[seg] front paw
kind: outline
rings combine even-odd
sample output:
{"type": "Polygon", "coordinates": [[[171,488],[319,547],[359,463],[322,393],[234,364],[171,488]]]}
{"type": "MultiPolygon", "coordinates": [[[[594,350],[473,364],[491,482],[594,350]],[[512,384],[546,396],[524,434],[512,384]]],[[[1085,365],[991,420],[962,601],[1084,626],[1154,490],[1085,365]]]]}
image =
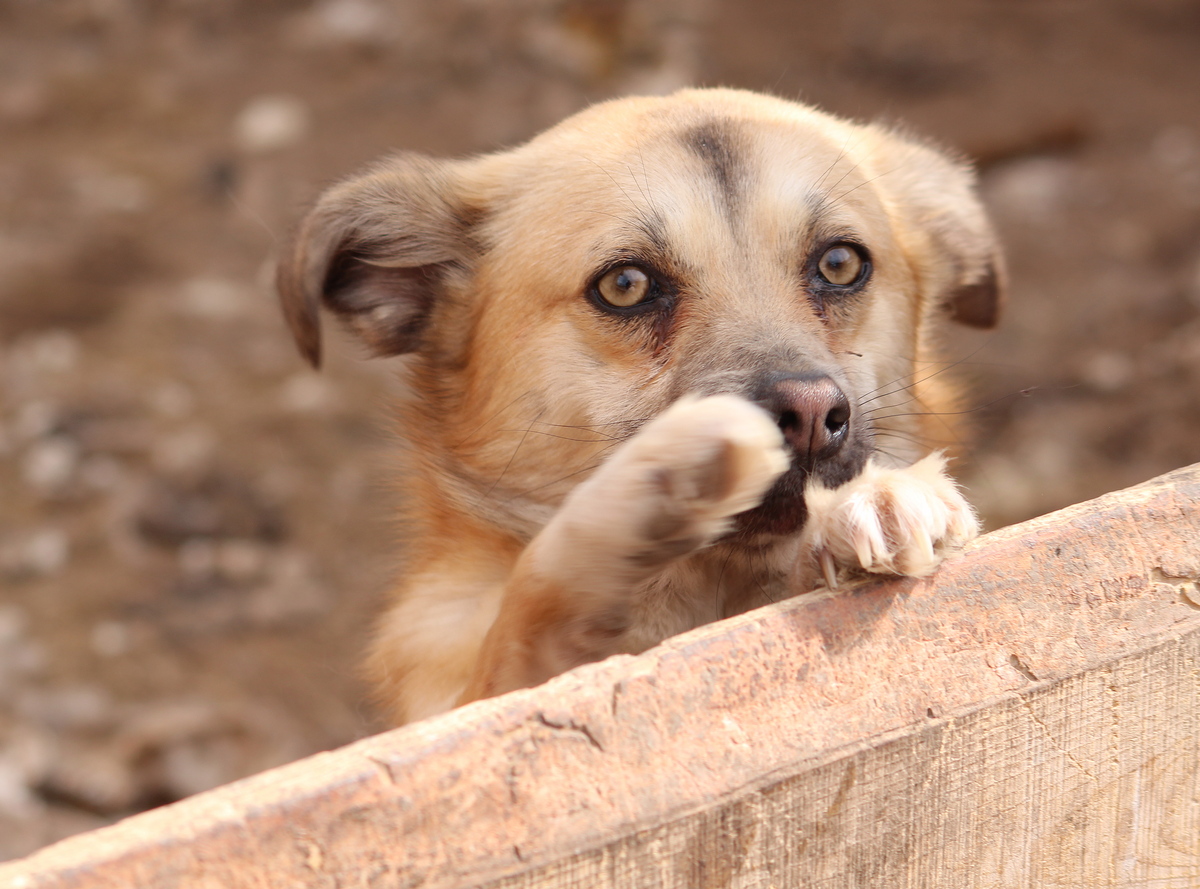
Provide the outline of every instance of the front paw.
{"type": "Polygon", "coordinates": [[[886,468],[870,462],[858,477],[833,490],[814,482],[805,493],[809,512],[800,563],[819,566],[828,587],[836,586],[838,569],[861,570],[874,573],[919,576],[927,575],[938,565],[947,550],[971,540],[978,532],[978,521],[972,509],[945,470],[945,458],[935,452],[907,468],[886,468]]]}
{"type": "Polygon", "coordinates": [[[735,515],[758,505],[768,488],[789,465],[781,432],[765,411],[732,394],[706,397],[681,399],[628,440],[598,472],[574,492],[564,511],[580,533],[585,522],[595,535],[602,521],[612,549],[622,551],[626,558],[646,568],[655,568],[710,543],[730,528],[735,515]]]}

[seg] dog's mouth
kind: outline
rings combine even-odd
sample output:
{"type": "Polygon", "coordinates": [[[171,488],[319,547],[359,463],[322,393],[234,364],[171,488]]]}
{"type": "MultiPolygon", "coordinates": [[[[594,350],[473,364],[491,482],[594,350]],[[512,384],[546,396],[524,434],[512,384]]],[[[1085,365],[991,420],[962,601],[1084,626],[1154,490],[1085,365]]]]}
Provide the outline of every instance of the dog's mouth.
{"type": "Polygon", "coordinates": [[[837,487],[855,478],[865,465],[871,449],[864,436],[856,436],[834,456],[813,462],[793,456],[791,465],[776,481],[768,491],[759,505],[738,515],[730,537],[747,541],[793,535],[802,529],[807,519],[808,511],[805,496],[805,490],[810,480],[814,478],[827,487],[837,487]]]}

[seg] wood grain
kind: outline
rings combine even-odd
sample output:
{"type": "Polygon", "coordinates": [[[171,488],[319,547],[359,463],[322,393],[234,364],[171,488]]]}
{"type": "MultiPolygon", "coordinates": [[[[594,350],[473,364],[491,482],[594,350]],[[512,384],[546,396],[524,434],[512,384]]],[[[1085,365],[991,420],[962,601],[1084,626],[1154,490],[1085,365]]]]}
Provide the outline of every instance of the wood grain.
{"type": "Polygon", "coordinates": [[[871,583],[839,594],[797,598],[674,638],[640,657],[623,656],[573,671],[537,688],[506,695],[284,767],[72,839],[0,868],[0,887],[468,887],[919,887],[1200,887],[1200,515],[1200,465],[983,538],[929,579],[871,583]]]}

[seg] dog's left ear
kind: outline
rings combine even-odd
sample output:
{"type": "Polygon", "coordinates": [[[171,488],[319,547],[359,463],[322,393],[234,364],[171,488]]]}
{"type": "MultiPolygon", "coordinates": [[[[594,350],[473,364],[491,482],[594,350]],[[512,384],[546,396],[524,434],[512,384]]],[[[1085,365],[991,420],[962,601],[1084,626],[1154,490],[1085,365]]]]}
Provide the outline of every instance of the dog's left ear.
{"type": "Polygon", "coordinates": [[[1004,301],[1007,278],[1001,248],[976,191],[976,177],[968,164],[952,160],[940,152],[891,133],[878,145],[879,183],[894,201],[894,212],[903,220],[901,238],[925,275],[923,283],[931,303],[947,313],[952,320],[971,327],[987,329],[996,326],[1004,301]]]}
{"type": "Polygon", "coordinates": [[[303,221],[277,271],[277,286],[285,316],[302,354],[316,368],[321,359],[320,307],[329,309],[378,356],[398,355],[419,349],[429,317],[450,276],[470,266],[476,252],[470,234],[479,213],[467,207],[454,163],[438,161],[412,153],[395,156],[363,175],[344,181],[325,192],[303,221]]]}

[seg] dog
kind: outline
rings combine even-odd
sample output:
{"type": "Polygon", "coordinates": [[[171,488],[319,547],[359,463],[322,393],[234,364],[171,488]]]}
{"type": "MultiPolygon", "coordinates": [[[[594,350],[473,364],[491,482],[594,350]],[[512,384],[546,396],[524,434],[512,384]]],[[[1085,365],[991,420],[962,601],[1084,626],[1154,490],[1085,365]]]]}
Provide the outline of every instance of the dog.
{"type": "Polygon", "coordinates": [[[384,708],[397,725],[544,680],[575,666],[621,652],[636,653],[684,630],[863,572],[920,576],[977,533],[977,520],[932,443],[952,439],[956,393],[938,370],[938,340],[946,321],[991,328],[1000,310],[1005,270],[968,165],[892,128],[848,122],[804,105],[745,91],[695,88],[664,97],[624,98],[591,106],[515,149],[457,161],[401,153],[327,190],[304,219],[279,267],[277,290],[301,353],[316,367],[321,358],[320,309],[332,311],[377,356],[399,356],[412,393],[398,408],[408,467],[403,483],[409,562],[366,660],[384,708]]]}

